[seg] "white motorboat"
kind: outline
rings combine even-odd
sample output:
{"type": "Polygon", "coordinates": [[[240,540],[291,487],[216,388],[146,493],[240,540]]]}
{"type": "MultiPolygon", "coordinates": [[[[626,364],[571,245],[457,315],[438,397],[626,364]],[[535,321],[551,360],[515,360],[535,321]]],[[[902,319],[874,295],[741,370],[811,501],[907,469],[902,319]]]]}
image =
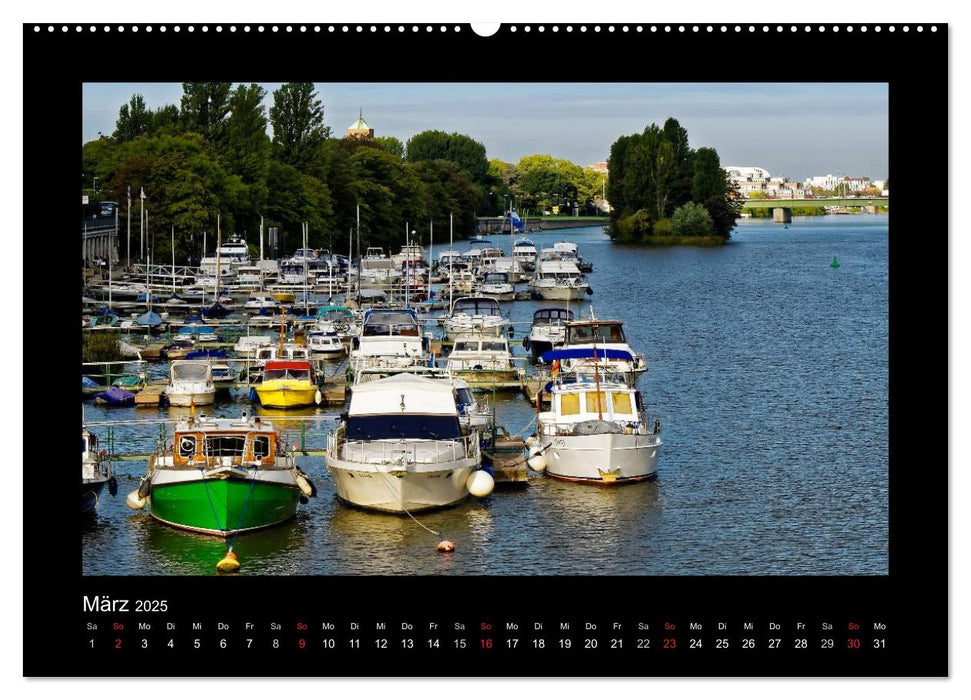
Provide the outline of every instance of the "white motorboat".
{"type": "Polygon", "coordinates": [[[586,280],[575,263],[571,261],[552,258],[542,258],[537,262],[535,273],[529,284],[533,297],[546,300],[554,300],[573,301],[581,299],[591,291],[586,280]]]}
{"type": "Polygon", "coordinates": [[[247,300],[244,304],[244,308],[248,313],[273,314],[278,313],[280,306],[279,302],[270,293],[256,293],[249,296],[247,300]]]}
{"type": "Polygon", "coordinates": [[[81,513],[92,513],[96,508],[104,487],[108,486],[110,495],[115,495],[117,491],[117,483],[112,474],[111,463],[105,450],[98,450],[98,438],[82,426],[81,513]]]}
{"type": "Polygon", "coordinates": [[[473,386],[484,388],[515,388],[521,386],[525,370],[515,364],[507,339],[503,336],[487,336],[475,334],[458,336],[446,361],[446,367],[451,376],[460,376],[473,386]]]}
{"type": "Polygon", "coordinates": [[[579,353],[578,357],[564,359],[561,363],[563,369],[568,370],[585,361],[584,357],[589,357],[594,349],[616,351],[628,355],[631,359],[621,356],[602,360],[612,371],[623,375],[632,386],[648,368],[644,355],[635,353],[628,344],[623,329],[623,321],[595,319],[591,308],[591,318],[578,321],[569,321],[565,323],[566,336],[562,349],[579,353]]]}
{"type": "Polygon", "coordinates": [[[307,346],[313,358],[335,359],[342,356],[346,353],[346,348],[332,325],[326,322],[319,322],[307,333],[307,346]]]}
{"type": "Polygon", "coordinates": [[[355,386],[347,416],[336,432],[328,437],[326,467],[334,481],[339,500],[354,506],[393,513],[409,513],[457,504],[466,499],[470,491],[486,496],[493,484],[491,476],[482,471],[478,432],[462,435],[452,384],[446,379],[430,379],[408,373],[392,376],[355,386]]]}
{"type": "Polygon", "coordinates": [[[480,296],[489,297],[501,301],[513,301],[515,298],[515,288],[510,280],[510,276],[504,272],[491,272],[486,274],[479,290],[480,296]]]}
{"type": "Polygon", "coordinates": [[[483,435],[489,434],[491,430],[491,416],[490,409],[486,402],[477,399],[470,384],[459,376],[452,376],[451,381],[461,427],[464,435],[468,435],[473,431],[477,431],[483,435]]]}
{"type": "MultiPolygon", "coordinates": [[[[550,410],[537,414],[537,433],[527,441],[531,456],[529,463],[532,468],[546,471],[549,476],[565,480],[601,484],[621,484],[646,480],[656,477],[658,451],[661,443],[659,418],[644,414],[642,395],[591,355],[584,362],[575,366],[573,371],[555,371],[549,387],[551,398],[550,410]]],[[[544,359],[556,363],[575,358],[567,351],[555,350],[548,353],[544,359]]],[[[606,359],[624,359],[631,360],[630,354],[619,351],[606,351],[606,359]]]]}
{"type": "Polygon", "coordinates": [[[365,313],[360,334],[351,353],[351,364],[353,368],[355,383],[370,381],[393,373],[406,371],[410,368],[424,366],[428,359],[418,317],[412,309],[371,309],[365,313]]]}
{"type": "Polygon", "coordinates": [[[170,405],[175,406],[199,406],[213,404],[216,388],[214,384],[210,362],[202,360],[176,360],[171,363],[169,382],[165,390],[165,395],[170,405]]]}
{"type": "Polygon", "coordinates": [[[564,323],[573,320],[573,312],[564,308],[543,308],[535,311],[530,332],[523,342],[524,348],[530,352],[533,361],[539,360],[544,353],[563,345],[566,340],[566,329],[564,323]]]}
{"type": "Polygon", "coordinates": [[[519,238],[514,242],[512,252],[512,259],[518,262],[523,270],[530,271],[534,269],[537,257],[537,249],[532,241],[527,238],[519,238]]]}
{"type": "Polygon", "coordinates": [[[236,355],[240,357],[251,358],[255,357],[258,349],[272,346],[276,341],[274,337],[269,335],[251,335],[247,334],[239,337],[233,348],[236,355]]]}
{"type": "Polygon", "coordinates": [[[454,301],[450,314],[442,321],[448,338],[455,338],[460,335],[475,333],[494,336],[502,334],[509,322],[508,318],[504,317],[498,302],[494,298],[480,297],[463,297],[454,301]]]}

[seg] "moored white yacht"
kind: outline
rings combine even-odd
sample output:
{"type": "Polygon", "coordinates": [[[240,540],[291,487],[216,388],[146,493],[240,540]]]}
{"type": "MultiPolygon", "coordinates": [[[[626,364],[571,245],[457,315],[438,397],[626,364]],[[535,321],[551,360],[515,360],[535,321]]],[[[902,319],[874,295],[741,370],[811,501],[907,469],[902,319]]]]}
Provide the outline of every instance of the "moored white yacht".
{"type": "Polygon", "coordinates": [[[507,339],[503,336],[495,336],[472,334],[458,336],[447,359],[446,367],[450,375],[463,377],[470,385],[485,388],[515,388],[521,386],[525,370],[515,364],[507,339]]]}
{"type": "MultiPolygon", "coordinates": [[[[355,386],[347,416],[336,432],[328,437],[326,468],[333,478],[339,500],[355,506],[394,513],[415,512],[457,504],[466,499],[480,474],[481,458],[478,432],[462,435],[451,382],[447,380],[431,379],[407,373],[384,378],[355,386]]],[[[492,479],[488,478],[489,489],[484,492],[474,486],[475,491],[485,496],[491,489],[492,479]]]]}
{"type": "Polygon", "coordinates": [[[573,301],[581,299],[591,292],[586,280],[575,263],[571,261],[552,258],[541,258],[537,261],[535,273],[529,284],[533,297],[546,300],[554,300],[573,301]]]}
{"type": "Polygon", "coordinates": [[[351,364],[353,368],[355,383],[365,382],[413,367],[427,364],[424,340],[421,333],[421,325],[414,311],[410,309],[372,309],[365,312],[360,334],[351,353],[351,364]]]}
{"type": "Polygon", "coordinates": [[[207,405],[214,403],[216,388],[213,381],[211,365],[209,361],[201,360],[176,360],[171,363],[169,381],[165,391],[165,395],[170,405],[174,406],[207,405]]]}
{"type": "Polygon", "coordinates": [[[628,344],[623,329],[623,321],[595,319],[591,308],[591,318],[578,321],[570,321],[565,324],[566,336],[563,346],[564,350],[573,352],[573,357],[564,358],[561,362],[562,369],[567,370],[578,364],[585,362],[585,357],[590,357],[593,349],[619,351],[628,355],[630,359],[623,357],[608,358],[602,361],[613,371],[622,374],[632,386],[648,368],[644,355],[635,353],[628,344]]]}
{"type": "Polygon", "coordinates": [[[480,296],[489,297],[501,301],[513,301],[515,298],[515,288],[510,280],[510,276],[504,272],[488,272],[485,276],[479,290],[480,296]]]}
{"type": "Polygon", "coordinates": [[[517,261],[522,268],[528,272],[534,269],[537,257],[537,250],[534,243],[529,238],[519,238],[513,243],[512,258],[517,261]]]}
{"type": "MultiPolygon", "coordinates": [[[[573,371],[560,371],[555,373],[549,388],[551,399],[550,410],[537,414],[537,434],[526,442],[532,455],[530,465],[545,470],[549,476],[565,480],[601,484],[621,484],[646,480],[656,477],[658,448],[662,445],[658,417],[644,415],[642,395],[591,355],[583,363],[576,365],[573,371]]],[[[562,349],[547,352],[543,361],[561,362],[569,358],[562,349]]],[[[630,355],[621,351],[605,351],[606,358],[626,359],[630,362],[630,355]]]]}
{"type": "Polygon", "coordinates": [[[450,312],[443,322],[447,337],[454,338],[461,334],[477,333],[485,335],[500,335],[509,323],[509,319],[504,317],[498,302],[494,298],[478,296],[479,297],[463,297],[456,300],[453,304],[450,312]]]}
{"type": "Polygon", "coordinates": [[[565,323],[573,319],[573,312],[564,308],[543,308],[535,311],[530,332],[523,342],[525,349],[529,351],[533,361],[539,360],[543,353],[561,346],[565,343],[566,337],[565,323]]]}

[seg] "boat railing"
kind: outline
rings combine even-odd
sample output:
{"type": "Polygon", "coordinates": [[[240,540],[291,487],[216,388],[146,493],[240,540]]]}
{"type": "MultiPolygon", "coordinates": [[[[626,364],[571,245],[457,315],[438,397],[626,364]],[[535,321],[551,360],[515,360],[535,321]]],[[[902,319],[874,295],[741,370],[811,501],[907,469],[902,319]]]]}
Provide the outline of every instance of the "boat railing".
{"type": "Polygon", "coordinates": [[[410,439],[398,440],[348,440],[339,432],[328,437],[327,457],[362,463],[395,465],[414,464],[436,464],[463,460],[477,455],[479,450],[479,442],[477,433],[450,439],[436,440],[410,439]]]}

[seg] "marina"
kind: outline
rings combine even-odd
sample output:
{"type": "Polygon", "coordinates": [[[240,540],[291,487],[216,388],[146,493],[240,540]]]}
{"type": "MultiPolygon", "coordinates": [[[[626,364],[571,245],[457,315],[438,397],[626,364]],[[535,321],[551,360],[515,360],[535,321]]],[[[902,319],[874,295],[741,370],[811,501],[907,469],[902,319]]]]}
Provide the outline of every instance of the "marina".
{"type": "MultiPolygon", "coordinates": [[[[464,325],[480,322],[475,344],[501,342],[512,357],[516,378],[489,381],[484,359],[461,368],[474,402],[448,391],[466,436],[446,438],[465,444],[470,425],[497,427],[495,437],[479,450],[478,463],[490,465],[496,488],[480,499],[458,490],[411,518],[362,508],[327,458],[359,383],[440,381],[469,329],[460,324],[450,339],[443,324],[464,292],[443,308],[407,309],[397,291],[359,319],[344,296],[324,294],[308,321],[307,336],[326,315],[349,352],[278,358],[281,323],[251,329],[243,304],[260,290],[232,295],[237,307],[224,318],[194,324],[170,311],[174,329],[160,335],[132,332],[123,335],[144,359],[112,368],[111,376],[132,375],[144,381],[131,406],[113,407],[84,402],[85,424],[102,436],[111,433],[112,470],[123,495],[139,488],[162,434],[169,445],[186,421],[238,420],[243,411],[273,425],[297,468],[315,485],[316,495],[280,523],[234,539],[242,575],[299,574],[611,574],[878,573],[886,570],[886,427],[887,335],[887,218],[878,216],[799,219],[788,228],[762,220],[741,221],[730,244],[716,250],[630,248],[611,243],[600,227],[572,229],[567,236],[591,270],[581,298],[476,301],[464,325]],[[526,467],[536,453],[537,420],[558,406],[550,367],[524,347],[537,310],[564,309],[542,317],[561,328],[598,328],[576,351],[589,346],[592,363],[631,363],[616,370],[631,376],[584,391],[582,422],[615,423],[591,429],[595,440],[644,439],[657,454],[632,480],[605,461],[600,480],[614,483],[607,488],[553,478],[549,454],[542,469],[526,467]],[[236,383],[215,393],[212,406],[165,406],[157,387],[168,378],[171,360],[144,360],[173,334],[192,325],[188,344],[216,346],[228,356],[206,360],[242,370],[236,383]],[[259,351],[286,365],[306,361],[320,376],[316,395],[301,407],[265,405],[254,399],[259,351]],[[868,556],[846,559],[842,536],[850,530],[868,556]],[[455,554],[442,558],[434,549],[439,532],[458,545],[455,554]],[[652,421],[635,417],[642,404],[652,421]],[[838,271],[828,265],[836,254],[842,262],[838,271]]],[[[122,498],[102,499],[83,527],[83,565],[85,574],[211,574],[226,549],[220,538],[173,528],[153,517],[150,509],[130,510],[122,498]]],[[[562,230],[530,233],[538,253],[564,241],[562,230]]],[[[456,241],[453,250],[488,258],[489,248],[456,241]]],[[[282,319],[287,344],[294,343],[300,315],[282,319]]],[[[467,488],[474,462],[451,474],[456,485],[467,488]]],[[[447,282],[434,282],[430,291],[448,300],[447,282]]],[[[561,387],[571,359],[565,356],[557,370],[561,387]]],[[[423,254],[433,261],[450,246],[442,244],[423,254]]],[[[120,318],[146,311],[134,307],[117,312],[120,318]]],[[[417,251],[407,251],[406,264],[417,261],[417,251]]]]}

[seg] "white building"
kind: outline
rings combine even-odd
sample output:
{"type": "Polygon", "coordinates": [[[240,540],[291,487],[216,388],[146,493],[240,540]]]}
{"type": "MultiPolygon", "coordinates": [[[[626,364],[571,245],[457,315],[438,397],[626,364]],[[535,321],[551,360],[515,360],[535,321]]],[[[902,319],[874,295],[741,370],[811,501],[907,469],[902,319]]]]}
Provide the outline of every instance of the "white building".
{"type": "Polygon", "coordinates": [[[766,170],[762,168],[753,166],[723,166],[723,170],[727,171],[729,178],[742,190],[742,183],[758,183],[765,184],[770,178],[770,173],[766,170]]]}

